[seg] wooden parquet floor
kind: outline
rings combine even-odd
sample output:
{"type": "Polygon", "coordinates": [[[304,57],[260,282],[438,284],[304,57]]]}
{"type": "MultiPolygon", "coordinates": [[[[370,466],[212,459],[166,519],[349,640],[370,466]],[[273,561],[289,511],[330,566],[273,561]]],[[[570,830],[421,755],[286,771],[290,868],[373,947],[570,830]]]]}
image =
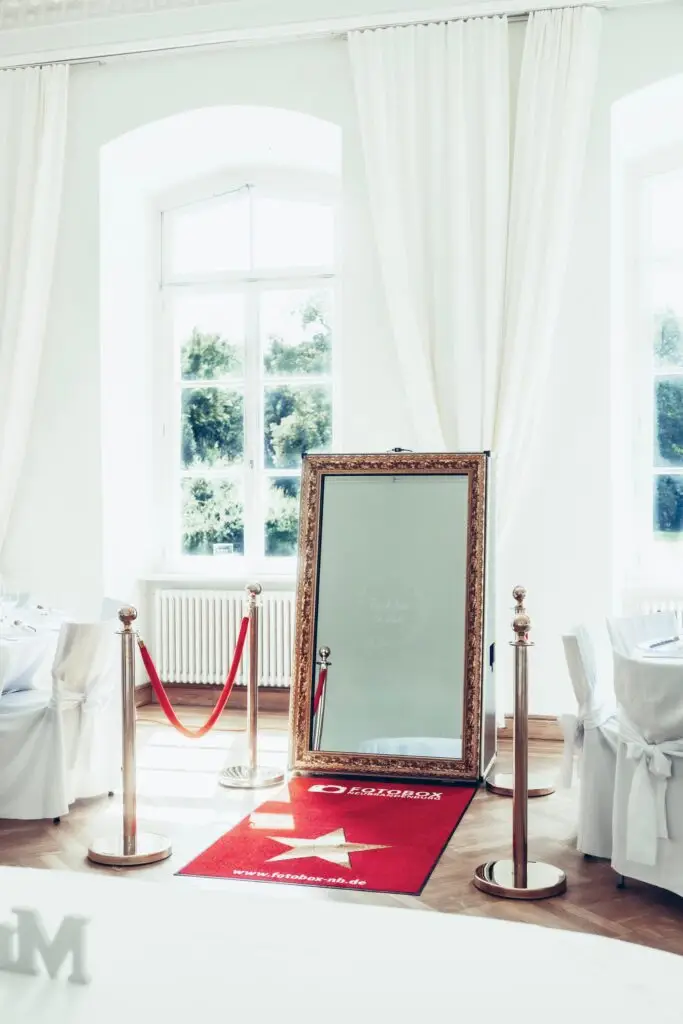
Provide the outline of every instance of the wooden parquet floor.
{"type": "MultiPolygon", "coordinates": [[[[116,830],[120,817],[120,797],[77,803],[63,823],[0,821],[0,864],[45,869],[92,871],[168,885],[251,888],[255,895],[290,899],[372,903],[433,911],[502,918],[603,935],[683,954],[683,899],[630,879],[625,889],[616,889],[616,878],[608,862],[586,861],[575,849],[576,788],[529,802],[529,856],[564,868],[569,879],[566,895],[539,902],[506,901],[482,894],[472,886],[472,870],[485,860],[511,856],[511,801],[480,789],[419,898],[242,882],[173,878],[175,872],[266,798],[277,798],[277,790],[253,793],[222,789],[217,783],[218,773],[228,760],[243,760],[243,714],[224,714],[218,729],[198,741],[186,740],[164,723],[159,709],[148,706],[139,710],[138,737],[138,814],[140,827],[164,833],[173,841],[173,857],[164,863],[140,869],[111,869],[96,867],[85,859],[89,841],[104,831],[116,830]]],[[[262,762],[285,765],[287,743],[286,724],[281,717],[264,715],[261,719],[260,753],[262,762]]],[[[552,742],[536,742],[530,751],[530,769],[554,780],[559,773],[561,747],[552,742]]],[[[182,708],[181,717],[189,725],[203,720],[207,710],[182,708]]],[[[499,770],[509,770],[510,750],[502,746],[499,770]]]]}

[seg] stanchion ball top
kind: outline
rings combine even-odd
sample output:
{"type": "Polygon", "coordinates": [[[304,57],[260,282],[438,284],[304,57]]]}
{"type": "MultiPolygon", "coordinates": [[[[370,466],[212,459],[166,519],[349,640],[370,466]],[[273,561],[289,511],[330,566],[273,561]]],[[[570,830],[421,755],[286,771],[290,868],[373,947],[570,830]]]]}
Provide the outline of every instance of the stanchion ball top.
{"type": "Polygon", "coordinates": [[[527,593],[526,588],[520,585],[518,585],[513,588],[512,595],[518,605],[519,604],[523,603],[527,593]]]}
{"type": "Polygon", "coordinates": [[[326,660],[330,658],[331,651],[329,647],[324,646],[319,649],[319,656],[322,660],[326,660]]]}
{"type": "Polygon", "coordinates": [[[128,606],[120,609],[118,615],[120,622],[126,627],[130,626],[132,622],[136,620],[137,616],[137,610],[133,607],[128,606]]]}
{"type": "Polygon", "coordinates": [[[519,638],[525,637],[528,633],[531,627],[531,621],[529,615],[525,613],[520,613],[515,616],[512,624],[512,628],[519,638]]]}
{"type": "Polygon", "coordinates": [[[262,587],[260,583],[251,583],[246,586],[247,593],[257,596],[262,593],[262,587]]]}

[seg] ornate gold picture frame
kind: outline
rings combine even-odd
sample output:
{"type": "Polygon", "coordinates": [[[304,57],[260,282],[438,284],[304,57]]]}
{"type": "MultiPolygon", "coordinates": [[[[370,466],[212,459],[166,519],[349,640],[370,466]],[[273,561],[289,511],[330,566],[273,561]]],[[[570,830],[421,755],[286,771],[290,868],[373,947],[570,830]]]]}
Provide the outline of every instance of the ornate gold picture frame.
{"type": "Polygon", "coordinates": [[[338,455],[309,455],[304,457],[301,490],[301,514],[299,532],[299,573],[297,586],[295,648],[290,713],[290,768],[295,772],[316,774],[374,776],[443,780],[477,781],[482,778],[482,727],[483,681],[488,666],[484,665],[487,520],[488,453],[424,454],[402,452],[383,454],[338,455]],[[312,749],[312,704],[316,664],[315,637],[323,488],[325,476],[360,474],[387,475],[431,475],[438,474],[468,476],[468,490],[466,611],[462,731],[462,757],[456,759],[332,752],[312,749]]]}

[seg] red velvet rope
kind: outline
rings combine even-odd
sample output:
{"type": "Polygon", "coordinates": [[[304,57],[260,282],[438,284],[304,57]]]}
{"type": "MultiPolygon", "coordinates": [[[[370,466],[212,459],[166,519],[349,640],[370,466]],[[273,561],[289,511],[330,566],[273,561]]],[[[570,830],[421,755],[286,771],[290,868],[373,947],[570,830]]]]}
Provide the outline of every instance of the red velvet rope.
{"type": "Polygon", "coordinates": [[[326,666],[321,670],[318,682],[314,696],[313,709],[314,716],[317,713],[319,704],[323,694],[326,682],[328,670],[326,666]]]}
{"type": "Polygon", "coordinates": [[[197,729],[189,729],[180,722],[173,709],[155,667],[148,649],[142,640],[138,638],[138,644],[143,662],[148,673],[152,687],[161,707],[169,721],[180,733],[189,738],[200,738],[211,730],[220,716],[230,696],[241,660],[249,624],[249,617],[245,616],[242,620],[233,658],[228,675],[221,694],[213,711],[205,723],[197,729]]]}

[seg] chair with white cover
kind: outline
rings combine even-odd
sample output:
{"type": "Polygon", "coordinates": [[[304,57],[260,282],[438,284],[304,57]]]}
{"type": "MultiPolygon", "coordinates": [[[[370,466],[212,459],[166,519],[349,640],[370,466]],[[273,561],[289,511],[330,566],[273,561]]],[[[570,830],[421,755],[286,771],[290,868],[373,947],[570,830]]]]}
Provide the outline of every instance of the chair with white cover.
{"type": "Polygon", "coordinates": [[[619,719],[619,737],[615,783],[612,866],[620,875],[649,883],[683,896],[683,661],[636,658],[628,658],[615,651],[615,687],[619,719]]]}
{"type": "Polygon", "coordinates": [[[656,612],[651,614],[623,617],[607,618],[607,627],[613,650],[627,657],[631,655],[640,644],[668,639],[678,636],[680,626],[675,612],[656,612]]]}
{"type": "Polygon", "coordinates": [[[564,738],[564,756],[562,783],[566,788],[572,785],[574,758],[577,751],[579,756],[579,813],[577,833],[577,849],[585,855],[609,859],[612,853],[612,814],[618,733],[615,701],[612,683],[612,668],[606,633],[594,631],[582,626],[562,637],[568,670],[577,703],[577,713],[560,717],[564,738]]]}
{"type": "Polygon", "coordinates": [[[110,624],[66,622],[62,625],[52,671],[52,691],[26,690],[4,694],[0,700],[0,818],[32,820],[62,817],[76,799],[98,796],[113,790],[120,775],[120,717],[117,681],[116,636],[110,624]]]}

